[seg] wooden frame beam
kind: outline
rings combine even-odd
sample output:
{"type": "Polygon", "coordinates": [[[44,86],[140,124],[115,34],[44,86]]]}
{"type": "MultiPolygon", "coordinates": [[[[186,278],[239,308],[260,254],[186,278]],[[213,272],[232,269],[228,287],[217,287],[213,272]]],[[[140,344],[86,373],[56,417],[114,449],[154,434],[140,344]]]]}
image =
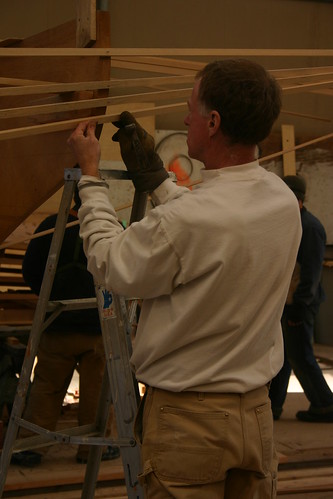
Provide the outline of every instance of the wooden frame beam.
{"type": "Polygon", "coordinates": [[[96,40],[97,35],[96,18],[96,0],[76,0],[76,47],[90,47],[96,40]]]}
{"type": "Polygon", "coordinates": [[[0,47],[0,57],[20,57],[24,56],[37,57],[53,56],[70,57],[79,57],[83,56],[92,57],[112,57],[117,56],[121,57],[134,56],[154,56],[179,57],[183,56],[190,57],[229,57],[297,57],[333,57],[333,49],[235,49],[209,48],[205,49],[195,48],[106,48],[89,48],[89,50],[82,48],[26,48],[0,47]]]}
{"type": "Polygon", "coordinates": [[[283,150],[293,149],[292,151],[283,154],[283,170],[284,176],[289,175],[296,175],[296,156],[294,146],[295,148],[295,133],[294,126],[290,125],[282,124],[281,128],[282,140],[282,144],[283,150]]]}

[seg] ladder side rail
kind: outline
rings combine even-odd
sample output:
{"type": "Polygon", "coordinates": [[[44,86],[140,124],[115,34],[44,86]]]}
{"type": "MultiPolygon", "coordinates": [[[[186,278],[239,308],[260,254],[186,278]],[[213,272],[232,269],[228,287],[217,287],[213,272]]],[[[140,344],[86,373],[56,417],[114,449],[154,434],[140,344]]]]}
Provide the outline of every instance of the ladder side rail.
{"type": "Polygon", "coordinates": [[[120,447],[128,495],[131,499],[144,497],[136,477],[141,472],[141,459],[140,452],[134,437],[134,425],[138,404],[138,386],[131,369],[129,356],[127,334],[129,327],[127,320],[123,315],[125,305],[124,299],[115,294],[108,291],[103,287],[96,285],[96,291],[97,301],[99,305],[104,345],[106,354],[108,375],[112,393],[112,397],[119,439],[124,442],[120,447]]]}
{"type": "MultiPolygon", "coordinates": [[[[88,472],[89,479],[85,478],[83,485],[81,497],[83,499],[87,499],[94,498],[96,485],[103,451],[103,446],[93,446],[89,452],[86,470],[86,477],[88,472]]],[[[107,365],[105,367],[98,407],[95,424],[96,429],[105,436],[110,410],[112,401],[111,388],[109,380],[107,365]]]]}
{"type": "MultiPolygon", "coordinates": [[[[65,177],[68,181],[65,184],[55,228],[51,243],[41,288],[31,329],[22,368],[5,438],[0,460],[0,498],[2,495],[13,450],[19,427],[19,420],[22,415],[29,385],[34,362],[37,352],[44,321],[55,274],[69,211],[74,191],[77,176],[73,170],[74,174],[69,170],[65,170],[65,177]]],[[[80,171],[76,170],[76,174],[80,171]]]]}
{"type": "MultiPolygon", "coordinates": [[[[134,437],[134,423],[140,399],[138,384],[130,366],[130,354],[132,349],[131,336],[131,330],[128,318],[128,311],[126,307],[125,299],[111,292],[95,282],[96,295],[105,350],[107,370],[111,391],[119,439],[129,443],[120,446],[128,498],[133,499],[143,498],[143,491],[137,477],[141,471],[141,453],[134,437]]],[[[93,499],[96,485],[100,462],[96,463],[89,455],[81,499],[93,499]]],[[[135,191],[132,210],[130,219],[130,223],[142,219],[146,210],[148,194],[135,191]]],[[[91,449],[90,454],[97,453],[91,449]]]]}

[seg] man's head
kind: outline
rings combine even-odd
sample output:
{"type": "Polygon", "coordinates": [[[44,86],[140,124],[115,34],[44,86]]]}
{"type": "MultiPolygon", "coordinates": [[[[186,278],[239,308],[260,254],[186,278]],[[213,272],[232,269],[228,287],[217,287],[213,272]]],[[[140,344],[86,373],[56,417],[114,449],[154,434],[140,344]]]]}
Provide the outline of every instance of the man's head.
{"type": "Polygon", "coordinates": [[[242,59],[217,61],[210,63],[197,73],[197,77],[200,81],[198,98],[202,105],[203,114],[214,110],[220,115],[220,127],[224,135],[228,137],[231,143],[238,143],[246,145],[254,145],[265,139],[269,134],[273,125],[279,114],[281,106],[281,94],[280,87],[272,76],[260,64],[242,59]]]}
{"type": "Polygon", "coordinates": [[[298,175],[289,175],[282,178],[287,185],[292,190],[299,201],[304,202],[306,191],[306,184],[305,179],[298,175]]]}

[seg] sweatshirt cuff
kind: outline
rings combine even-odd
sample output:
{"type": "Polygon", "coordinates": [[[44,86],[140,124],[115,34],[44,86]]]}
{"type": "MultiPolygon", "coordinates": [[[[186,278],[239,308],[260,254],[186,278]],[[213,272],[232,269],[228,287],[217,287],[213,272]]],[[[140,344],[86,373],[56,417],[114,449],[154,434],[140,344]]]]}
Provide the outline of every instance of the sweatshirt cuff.
{"type": "Polygon", "coordinates": [[[78,183],[78,187],[79,191],[84,188],[87,187],[104,187],[108,189],[109,187],[108,183],[104,180],[94,176],[84,175],[82,175],[78,183]]]}
{"type": "Polygon", "coordinates": [[[170,178],[166,178],[151,194],[151,197],[155,205],[165,204],[166,202],[179,196],[180,196],[183,191],[188,191],[188,189],[183,187],[177,186],[175,182],[173,182],[170,178]]]}

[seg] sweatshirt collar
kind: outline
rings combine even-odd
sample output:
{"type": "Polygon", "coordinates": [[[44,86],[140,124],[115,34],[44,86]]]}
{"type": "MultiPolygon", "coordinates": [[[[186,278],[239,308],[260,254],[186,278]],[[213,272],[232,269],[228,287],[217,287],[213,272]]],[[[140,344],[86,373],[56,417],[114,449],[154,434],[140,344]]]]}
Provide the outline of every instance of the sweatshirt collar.
{"type": "Polygon", "coordinates": [[[231,175],[238,178],[248,178],[251,174],[255,174],[258,172],[258,168],[261,168],[257,159],[254,161],[249,163],[227,167],[219,168],[221,169],[210,170],[202,169],[201,171],[202,179],[204,182],[217,177],[225,175],[231,175]]]}

